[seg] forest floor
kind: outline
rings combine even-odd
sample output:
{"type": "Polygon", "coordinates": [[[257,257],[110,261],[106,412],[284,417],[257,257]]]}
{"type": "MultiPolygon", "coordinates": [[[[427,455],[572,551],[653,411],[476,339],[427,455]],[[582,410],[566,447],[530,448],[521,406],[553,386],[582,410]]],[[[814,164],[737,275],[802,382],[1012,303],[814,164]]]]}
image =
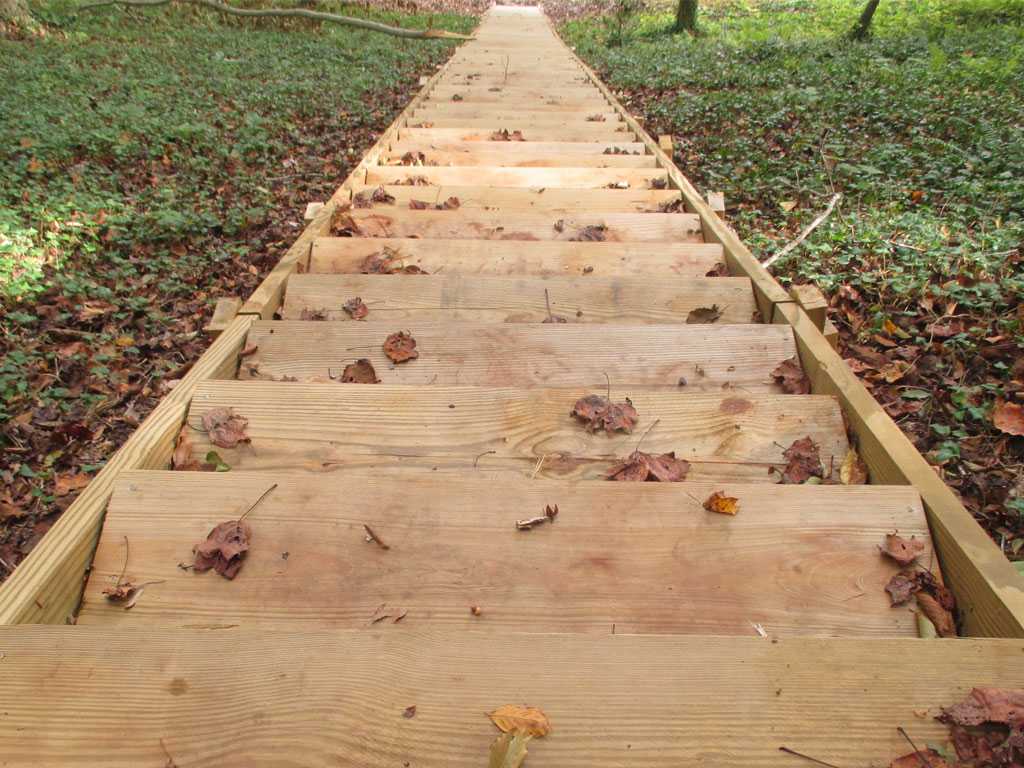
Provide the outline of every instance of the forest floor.
{"type": "MultiPolygon", "coordinates": [[[[228,22],[191,9],[132,11],[105,9],[71,21],[67,7],[52,6],[38,16],[51,24],[28,36],[0,38],[3,83],[0,102],[0,580],[11,571],[158,401],[168,382],[181,376],[209,343],[202,331],[219,296],[247,296],[302,230],[305,203],[328,198],[418,88],[418,79],[449,57],[451,42],[410,40],[346,28],[297,23],[228,22]]],[[[465,15],[336,7],[318,6],[407,26],[469,31],[476,21],[465,15]]]]}
{"type": "MultiPolygon", "coordinates": [[[[796,237],[838,191],[844,197],[832,217],[772,270],[783,282],[816,283],[831,299],[830,317],[841,331],[842,351],[849,364],[1012,560],[1024,559],[1024,304],[1024,5],[1016,0],[924,0],[910,4],[882,2],[876,14],[873,39],[859,44],[843,38],[860,12],[861,0],[798,0],[702,3],[701,35],[672,34],[673,9],[579,19],[578,3],[553,0],[545,8],[563,20],[562,35],[593,66],[653,135],[672,134],[677,165],[704,191],[724,191],[730,222],[762,260],[796,237]]],[[[594,9],[616,4],[595,1],[594,9]]]]}

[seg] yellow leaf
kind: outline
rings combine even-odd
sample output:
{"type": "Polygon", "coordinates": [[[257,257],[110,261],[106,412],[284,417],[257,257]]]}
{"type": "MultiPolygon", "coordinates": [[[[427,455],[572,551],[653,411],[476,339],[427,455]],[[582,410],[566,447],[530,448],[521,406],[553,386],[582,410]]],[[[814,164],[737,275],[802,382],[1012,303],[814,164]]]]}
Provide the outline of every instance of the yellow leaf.
{"type": "Polygon", "coordinates": [[[780,201],[779,205],[782,210],[786,212],[790,212],[796,207],[797,203],[794,201],[780,201]]]}
{"type": "Polygon", "coordinates": [[[868,477],[867,469],[854,448],[850,448],[840,468],[840,479],[843,485],[847,485],[866,484],[868,477]]]}
{"type": "Polygon", "coordinates": [[[490,750],[489,768],[520,768],[527,755],[527,750],[526,746],[531,737],[519,732],[514,733],[505,733],[498,737],[493,743],[490,750]]]}
{"type": "Polygon", "coordinates": [[[723,491],[716,491],[705,501],[703,505],[705,509],[719,514],[732,515],[736,515],[739,509],[738,502],[738,498],[734,497],[726,496],[723,491]]]}
{"type": "Polygon", "coordinates": [[[133,337],[126,335],[122,335],[115,340],[115,344],[120,347],[128,347],[134,345],[135,341],[133,337]]]}
{"type": "Polygon", "coordinates": [[[502,732],[520,731],[531,736],[543,737],[552,730],[551,725],[545,713],[538,708],[524,705],[505,705],[487,714],[502,732]]]}
{"type": "Polygon", "coordinates": [[[884,331],[890,335],[894,335],[898,332],[899,328],[893,323],[891,319],[887,318],[884,320],[883,327],[884,331]]]}

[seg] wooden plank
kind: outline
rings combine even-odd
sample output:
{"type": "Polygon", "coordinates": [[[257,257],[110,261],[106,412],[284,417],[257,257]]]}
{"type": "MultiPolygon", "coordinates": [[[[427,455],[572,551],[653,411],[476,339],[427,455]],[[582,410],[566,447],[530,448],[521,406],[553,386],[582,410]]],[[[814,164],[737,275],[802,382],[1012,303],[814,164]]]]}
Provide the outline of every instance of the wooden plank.
{"type": "MultiPolygon", "coordinates": [[[[365,237],[416,237],[434,239],[464,239],[534,241],[548,240],[573,241],[587,227],[604,227],[603,234],[606,242],[642,241],[647,242],[703,242],[697,218],[687,214],[635,213],[600,213],[572,214],[557,210],[545,212],[504,212],[473,208],[469,203],[475,198],[466,196],[467,204],[458,210],[410,210],[397,207],[379,206],[369,210],[353,210],[351,216],[365,237]]],[[[629,191],[608,190],[622,195],[629,191]]],[[[597,194],[594,190],[587,198],[597,194]]],[[[453,188],[440,188],[445,191],[453,188]]]]}
{"type": "Polygon", "coordinates": [[[605,127],[577,126],[546,126],[497,125],[489,123],[485,125],[474,125],[463,122],[457,127],[441,127],[425,128],[412,126],[400,128],[398,134],[399,140],[428,141],[486,141],[494,143],[506,144],[514,142],[492,142],[491,136],[497,131],[505,129],[511,131],[520,130],[525,141],[550,141],[583,142],[588,141],[609,143],[632,142],[636,141],[634,133],[617,131],[605,127]]]}
{"type": "Polygon", "coordinates": [[[418,629],[449,627],[470,630],[479,623],[468,607],[484,606],[489,630],[608,633],[613,623],[621,634],[750,634],[752,621],[776,637],[817,636],[916,637],[916,618],[910,610],[892,608],[884,587],[900,568],[878,554],[878,546],[893,529],[928,542],[923,510],[913,488],[687,484],[688,497],[669,484],[585,482],[558,484],[520,480],[458,480],[376,474],[306,477],[288,473],[134,473],[122,476],[114,496],[80,613],[79,624],[184,626],[215,622],[288,629],[381,629],[369,623],[382,603],[409,612],[403,621],[418,629]],[[176,563],[191,562],[191,546],[274,483],[278,485],[250,519],[254,540],[241,574],[232,582],[184,571],[176,563]],[[156,582],[130,612],[102,595],[122,575],[126,539],[132,548],[128,576],[135,583],[156,582]],[[702,500],[723,489],[739,500],[741,512],[732,518],[703,510],[702,500]],[[556,524],[530,532],[516,531],[514,522],[558,502],[556,524]],[[367,524],[391,547],[387,552],[364,541],[367,524]],[[725,548],[744,553],[744,568],[720,554],[725,548]]]}
{"type": "MultiPolygon", "coordinates": [[[[567,153],[559,150],[559,143],[543,144],[554,149],[545,151],[536,149],[518,152],[500,149],[493,149],[476,142],[465,142],[434,146],[423,144],[401,142],[395,144],[382,160],[381,164],[414,168],[421,164],[427,166],[499,166],[519,168],[539,167],[652,168],[656,166],[653,156],[638,154],[604,154],[594,151],[593,144],[583,143],[589,153],[567,153]],[[407,153],[422,160],[414,165],[404,163],[403,158],[407,153]]],[[[538,142],[514,142],[521,147],[542,144],[538,142]]]]}
{"type": "Polygon", "coordinates": [[[401,324],[426,321],[466,321],[500,323],[540,323],[548,317],[548,300],[551,311],[573,323],[662,324],[685,323],[691,311],[718,306],[721,324],[749,322],[755,306],[747,278],[694,278],[685,280],[650,277],[557,276],[545,277],[486,277],[451,275],[348,275],[304,274],[292,276],[282,313],[282,319],[300,320],[304,309],[322,311],[330,320],[350,320],[341,305],[358,295],[378,320],[401,324]]]}
{"type": "MultiPolygon", "coordinates": [[[[656,419],[660,421],[644,440],[644,450],[655,453],[670,451],[691,462],[689,481],[776,483],[778,475],[769,473],[770,466],[784,467],[783,448],[808,435],[819,445],[824,465],[837,471],[848,448],[842,416],[833,398],[816,396],[727,394],[711,395],[616,389],[613,381],[612,398],[630,397],[640,415],[635,434],[590,434],[569,415],[575,401],[588,392],[581,389],[506,389],[471,387],[434,387],[412,390],[405,386],[249,382],[206,382],[191,403],[190,423],[199,424],[203,414],[217,407],[232,407],[247,419],[252,444],[217,451],[232,468],[240,470],[303,470],[321,472],[384,468],[463,475],[481,472],[543,478],[603,479],[608,468],[634,450],[639,437],[656,419]]],[[[213,448],[198,431],[194,440],[198,456],[213,448]]],[[[432,353],[423,347],[421,359],[432,353]]]]}
{"type": "Polygon", "coordinates": [[[726,210],[724,195],[722,192],[710,191],[707,194],[707,201],[709,206],[720,218],[724,218],[726,210]]]}
{"type": "Polygon", "coordinates": [[[594,190],[605,189],[656,189],[655,182],[665,183],[665,173],[659,169],[613,168],[563,168],[451,167],[421,166],[414,167],[376,166],[367,169],[366,185],[401,185],[413,179],[426,179],[434,185],[542,188],[565,188],[594,190]]]}
{"type": "Polygon", "coordinates": [[[9,764],[51,768],[135,768],[168,764],[225,768],[300,766],[304,768],[392,768],[407,762],[419,768],[476,768],[483,764],[497,732],[483,713],[509,702],[541,706],[553,723],[552,735],[531,741],[529,762],[536,766],[676,768],[680,766],[774,768],[801,764],[778,751],[782,745],[840,766],[882,766],[911,750],[893,725],[906,723],[918,745],[945,742],[949,729],[929,716],[963,699],[974,686],[1024,687],[1019,640],[789,639],[604,635],[536,635],[488,631],[486,608],[478,630],[425,631],[405,623],[379,626],[378,631],[291,632],[25,627],[0,630],[4,653],[5,715],[0,721],[0,748],[9,764]],[[402,712],[414,704],[417,716],[403,719],[402,712]]]}
{"type": "MultiPolygon", "coordinates": [[[[528,211],[576,215],[583,211],[590,215],[602,213],[642,213],[646,215],[658,213],[679,200],[679,193],[674,190],[655,190],[642,188],[620,189],[564,189],[543,187],[527,188],[472,186],[426,186],[386,185],[385,190],[396,199],[392,205],[374,204],[374,211],[386,212],[395,208],[407,209],[413,200],[426,202],[432,205],[441,203],[452,197],[458,198],[461,208],[490,210],[501,209],[507,218],[515,218],[515,214],[528,211]]],[[[699,233],[698,219],[690,214],[675,213],[670,215],[691,217],[688,221],[693,225],[685,239],[695,240],[695,233],[699,233]]],[[[356,187],[356,192],[375,189],[375,186],[356,187]]],[[[412,176],[418,173],[418,168],[411,168],[412,176]]]]}
{"type": "Polygon", "coordinates": [[[99,533],[115,479],[125,470],[165,468],[169,463],[174,441],[184,420],[189,400],[199,382],[213,378],[233,376],[237,368],[239,352],[252,318],[238,317],[214,342],[179,383],[159,404],[105,465],[0,588],[0,624],[41,623],[63,623],[73,616],[79,602],[84,579],[99,533]]]}
{"type": "Polygon", "coordinates": [[[415,337],[419,346],[432,351],[411,365],[391,365],[380,344],[393,330],[389,324],[376,321],[373,309],[364,323],[265,321],[253,325],[247,344],[257,350],[243,361],[239,378],[308,379],[340,375],[343,360],[352,360],[354,350],[370,360],[383,383],[423,386],[601,387],[610,379],[620,387],[658,387],[679,392],[722,392],[723,388],[752,393],[782,393],[770,374],[781,362],[797,355],[791,332],[782,326],[746,325],[610,325],[601,330],[599,343],[595,345],[593,328],[576,324],[511,325],[446,322],[416,324],[415,337]]]}
{"type": "Polygon", "coordinates": [[[304,221],[311,221],[315,218],[317,213],[324,207],[324,202],[308,202],[304,214],[304,221]]]}
{"type": "Polygon", "coordinates": [[[534,141],[514,142],[492,142],[484,144],[472,141],[445,141],[409,142],[396,140],[391,143],[390,151],[384,155],[388,158],[399,158],[407,151],[424,151],[431,150],[448,153],[478,154],[487,152],[498,153],[509,158],[505,165],[515,165],[515,160],[523,156],[569,156],[573,158],[572,164],[578,165],[584,156],[621,157],[654,157],[645,154],[646,148],[641,142],[538,142],[534,141]]]}
{"type": "Polygon", "coordinates": [[[921,494],[947,582],[956,593],[964,628],[970,634],[985,636],[1024,637],[1024,581],[952,491],[940,478],[802,311],[794,305],[779,305],[776,310],[776,322],[790,324],[794,329],[802,362],[810,378],[814,392],[836,396],[843,407],[858,443],[858,449],[870,471],[872,482],[888,484],[911,483],[921,494]]]}
{"type": "Polygon", "coordinates": [[[794,285],[790,291],[792,297],[803,310],[819,330],[824,330],[827,316],[828,303],[821,291],[813,284],[794,285]]]}
{"type": "Polygon", "coordinates": [[[460,86],[440,83],[429,93],[432,101],[449,102],[455,94],[461,97],[463,103],[528,103],[541,106],[546,105],[606,109],[609,103],[596,88],[585,86],[556,89],[544,89],[533,87],[493,86],[485,88],[460,86]]]}
{"type": "Polygon", "coordinates": [[[214,337],[225,331],[237,314],[242,305],[242,301],[237,297],[223,297],[217,300],[212,317],[203,330],[208,334],[214,337]]]}
{"type": "Polygon", "coordinates": [[[459,102],[443,102],[439,104],[424,103],[409,120],[412,122],[432,122],[442,128],[442,120],[485,120],[496,121],[502,124],[513,122],[520,124],[603,125],[616,128],[621,121],[619,113],[603,111],[600,109],[582,110],[577,107],[540,110],[534,110],[532,104],[480,105],[465,105],[459,102]]]}
{"type": "Polygon", "coordinates": [[[497,111],[521,108],[527,109],[532,113],[578,115],[582,118],[597,113],[605,113],[606,119],[616,122],[620,120],[618,113],[606,113],[609,105],[600,96],[588,98],[584,96],[572,100],[551,98],[523,99],[506,96],[502,98],[501,92],[471,92],[464,96],[453,90],[450,94],[432,94],[430,98],[424,101],[417,114],[433,112],[451,115],[465,114],[469,112],[485,112],[489,115],[497,111]]]}
{"type": "Polygon", "coordinates": [[[717,244],[691,243],[660,243],[654,248],[648,243],[621,242],[617,243],[599,242],[440,240],[409,238],[332,238],[315,239],[307,272],[342,274],[360,273],[365,259],[388,249],[400,258],[403,266],[414,265],[429,273],[458,274],[544,276],[553,275],[640,276],[669,275],[702,278],[722,260],[721,246],[717,244]]]}

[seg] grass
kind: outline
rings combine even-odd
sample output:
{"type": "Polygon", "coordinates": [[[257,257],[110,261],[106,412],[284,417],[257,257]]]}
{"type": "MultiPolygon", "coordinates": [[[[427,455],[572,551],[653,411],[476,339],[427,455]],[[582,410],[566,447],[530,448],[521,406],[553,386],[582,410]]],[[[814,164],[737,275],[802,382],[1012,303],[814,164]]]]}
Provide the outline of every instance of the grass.
{"type": "Polygon", "coordinates": [[[672,134],[677,163],[702,189],[724,191],[731,222],[762,259],[779,249],[822,211],[834,191],[845,196],[836,213],[801,246],[772,269],[785,282],[814,282],[833,298],[832,319],[840,325],[848,355],[873,391],[1012,557],[1024,555],[1024,441],[999,432],[991,423],[992,408],[1002,399],[1021,398],[1024,382],[1024,155],[1024,3],[1001,0],[881,2],[871,40],[858,44],[843,38],[859,14],[861,0],[774,0],[718,3],[702,8],[700,37],[670,34],[671,8],[633,15],[619,44],[615,25],[596,17],[566,21],[561,31],[656,134],[672,134]],[[904,370],[878,375],[888,360],[910,365],[904,370]]]}
{"type": "MultiPolygon", "coordinates": [[[[96,470],[159,398],[165,380],[179,374],[206,344],[200,330],[218,295],[246,296],[298,235],[306,201],[327,198],[417,88],[418,78],[449,56],[450,42],[409,40],[347,28],[297,22],[228,20],[191,7],[143,11],[103,10],[71,20],[69,5],[36,6],[40,17],[60,23],[26,39],[0,39],[0,253],[0,478],[0,560],[12,566],[75,493],[61,493],[57,481],[96,470]]],[[[319,7],[408,26],[470,31],[476,22],[471,17],[446,14],[401,14],[321,2],[319,7]]]]}

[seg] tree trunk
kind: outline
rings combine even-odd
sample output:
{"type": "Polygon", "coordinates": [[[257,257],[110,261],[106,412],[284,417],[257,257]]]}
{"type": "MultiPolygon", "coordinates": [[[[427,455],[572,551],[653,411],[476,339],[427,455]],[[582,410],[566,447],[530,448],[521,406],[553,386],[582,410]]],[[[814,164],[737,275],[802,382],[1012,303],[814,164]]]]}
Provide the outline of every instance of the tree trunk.
{"type": "Polygon", "coordinates": [[[0,0],[0,21],[23,22],[30,19],[30,16],[26,0],[0,0]]]}
{"type": "Polygon", "coordinates": [[[868,0],[857,23],[851,30],[849,34],[850,38],[856,40],[864,40],[870,35],[871,23],[875,12],[879,4],[880,0],[868,0]]]}
{"type": "Polygon", "coordinates": [[[678,0],[678,4],[674,29],[675,32],[681,32],[685,31],[695,35],[697,31],[697,22],[698,0],[678,0]]]}

